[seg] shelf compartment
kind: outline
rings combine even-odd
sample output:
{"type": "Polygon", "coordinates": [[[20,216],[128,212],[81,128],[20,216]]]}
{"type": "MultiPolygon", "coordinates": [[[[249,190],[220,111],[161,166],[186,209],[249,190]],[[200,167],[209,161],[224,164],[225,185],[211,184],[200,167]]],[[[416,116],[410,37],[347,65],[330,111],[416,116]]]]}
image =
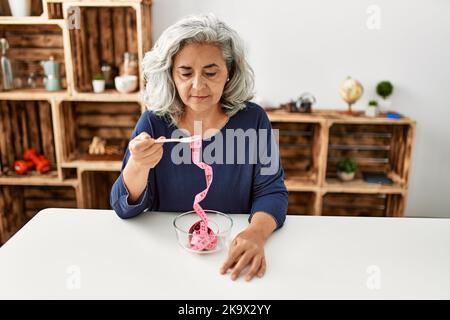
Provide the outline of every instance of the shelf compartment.
{"type": "Polygon", "coordinates": [[[71,167],[72,162],[80,164],[84,161],[88,163],[91,162],[113,162],[114,164],[123,159],[123,155],[134,128],[141,114],[141,107],[138,103],[128,102],[95,102],[73,101],[63,101],[60,107],[60,121],[63,134],[62,143],[63,167],[71,167]],[[111,146],[119,150],[119,154],[107,155],[91,155],[88,153],[90,144],[95,135],[105,140],[107,146],[111,146]]]}
{"type": "Polygon", "coordinates": [[[92,80],[95,74],[101,72],[101,64],[103,61],[115,67],[118,72],[123,62],[125,52],[138,53],[136,10],[131,7],[79,7],[80,17],[80,28],[72,28],[69,30],[74,77],[75,92],[92,92],[92,80]]]}
{"type": "Polygon", "coordinates": [[[49,19],[63,19],[63,9],[62,2],[51,2],[47,1],[46,3],[47,7],[47,15],[49,19]]]}
{"type": "Polygon", "coordinates": [[[0,242],[4,243],[13,235],[29,220],[37,213],[41,210],[49,207],[70,208],[77,208],[76,191],[74,187],[66,186],[0,186],[0,242]]]}
{"type": "Polygon", "coordinates": [[[66,72],[65,68],[63,40],[62,30],[59,25],[53,24],[0,24],[0,36],[6,38],[10,47],[7,54],[11,57],[12,70],[15,80],[15,86],[18,88],[28,88],[27,80],[30,73],[34,73],[37,88],[44,88],[44,71],[39,61],[48,60],[52,55],[56,61],[60,63],[60,76],[62,88],[67,88],[66,72]]]}
{"type": "Polygon", "coordinates": [[[358,165],[358,170],[356,174],[356,179],[362,179],[362,171],[383,172],[390,176],[398,186],[403,187],[407,184],[410,164],[414,126],[409,124],[401,124],[397,125],[387,124],[348,124],[336,123],[330,127],[326,176],[327,180],[336,178],[336,165],[340,158],[347,157],[355,159],[358,165]]]}
{"type": "Polygon", "coordinates": [[[65,180],[75,180],[79,177],[78,176],[77,168],[63,168],[61,169],[62,179],[65,180]]]}
{"type": "Polygon", "coordinates": [[[272,126],[274,130],[278,130],[279,134],[278,138],[281,162],[284,170],[286,179],[299,182],[303,182],[309,184],[318,184],[319,163],[318,159],[321,146],[320,131],[321,123],[298,123],[272,122],[272,126]]]}
{"type": "Polygon", "coordinates": [[[355,216],[388,217],[394,217],[403,216],[404,210],[404,196],[401,194],[388,194],[378,193],[380,194],[348,193],[328,193],[324,195],[323,200],[322,215],[329,216],[355,216]]]}
{"type": "MultiPolygon", "coordinates": [[[[50,162],[50,166],[55,169],[57,165],[56,161],[55,144],[53,128],[53,123],[50,104],[46,101],[0,101],[0,174],[14,176],[14,161],[22,159],[26,148],[34,148],[40,154],[44,154],[50,162]]],[[[41,175],[44,177],[53,175],[53,173],[41,175]]]]}
{"type": "Polygon", "coordinates": [[[110,195],[111,189],[114,183],[118,177],[120,173],[118,172],[87,171],[83,171],[81,174],[81,182],[83,198],[84,202],[83,205],[84,208],[95,209],[111,209],[109,202],[110,195]]]}
{"type": "Polygon", "coordinates": [[[296,192],[289,191],[288,200],[288,214],[293,215],[313,215],[315,212],[314,208],[317,195],[315,192],[296,192]]]}

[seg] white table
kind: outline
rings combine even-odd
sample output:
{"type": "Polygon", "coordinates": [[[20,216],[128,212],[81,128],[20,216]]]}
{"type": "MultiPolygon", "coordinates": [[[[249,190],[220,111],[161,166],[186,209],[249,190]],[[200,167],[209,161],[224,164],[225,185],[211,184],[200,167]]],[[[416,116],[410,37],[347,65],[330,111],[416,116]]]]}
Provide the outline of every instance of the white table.
{"type": "MultiPolygon", "coordinates": [[[[226,256],[226,252],[208,255],[200,255],[187,252],[177,244],[172,224],[175,213],[145,213],[133,219],[121,220],[111,210],[47,209],[40,212],[0,249],[0,299],[18,298],[69,299],[89,298],[188,299],[287,299],[343,298],[370,299],[450,298],[450,219],[332,217],[288,216],[285,226],[274,234],[266,245],[268,268],[265,277],[248,282],[240,278],[235,282],[219,274],[219,269],[226,256]]],[[[233,236],[247,225],[247,215],[233,215],[234,223],[233,236]]]]}

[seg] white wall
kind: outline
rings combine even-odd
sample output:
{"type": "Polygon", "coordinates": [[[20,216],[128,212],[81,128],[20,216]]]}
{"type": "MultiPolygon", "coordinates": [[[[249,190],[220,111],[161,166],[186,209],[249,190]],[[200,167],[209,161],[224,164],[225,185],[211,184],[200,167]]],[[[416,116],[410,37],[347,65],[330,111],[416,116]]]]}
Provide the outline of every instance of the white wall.
{"type": "Polygon", "coordinates": [[[289,101],[304,91],[309,91],[316,95],[319,108],[347,108],[336,92],[342,80],[349,75],[361,81],[365,89],[364,95],[354,108],[362,109],[371,98],[375,98],[374,87],[379,80],[389,79],[396,86],[393,97],[394,109],[411,117],[417,121],[416,141],[406,215],[411,216],[450,217],[450,0],[373,0],[303,0],[154,0],[152,15],[154,42],[159,37],[163,30],[187,14],[212,12],[240,33],[247,47],[249,61],[255,71],[257,95],[269,103],[276,104],[289,101]],[[380,7],[380,30],[369,29],[366,24],[370,14],[366,11],[371,4],[380,7]]]}

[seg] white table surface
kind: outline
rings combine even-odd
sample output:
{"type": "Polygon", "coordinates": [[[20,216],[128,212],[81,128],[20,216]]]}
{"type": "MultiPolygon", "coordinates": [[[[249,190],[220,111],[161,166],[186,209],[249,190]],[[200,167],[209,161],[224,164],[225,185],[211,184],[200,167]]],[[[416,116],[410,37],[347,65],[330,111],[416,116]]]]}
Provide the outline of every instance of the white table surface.
{"type": "MultiPolygon", "coordinates": [[[[288,216],[285,226],[271,237],[266,245],[267,273],[263,278],[247,282],[241,278],[234,282],[230,278],[219,274],[219,269],[226,256],[226,251],[208,255],[189,253],[178,245],[172,223],[175,213],[145,213],[133,219],[121,220],[110,210],[47,209],[40,212],[0,249],[0,298],[87,299],[288,299],[398,299],[450,298],[450,219],[332,217],[288,216]]],[[[232,233],[236,234],[247,225],[247,215],[232,215],[235,223],[232,233]]]]}

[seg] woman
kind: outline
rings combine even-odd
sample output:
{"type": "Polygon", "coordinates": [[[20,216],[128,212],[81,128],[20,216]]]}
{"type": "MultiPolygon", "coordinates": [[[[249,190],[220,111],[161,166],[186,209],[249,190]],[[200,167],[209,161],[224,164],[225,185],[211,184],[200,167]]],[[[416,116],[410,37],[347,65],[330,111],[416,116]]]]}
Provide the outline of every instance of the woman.
{"type": "MultiPolygon", "coordinates": [[[[229,213],[250,213],[248,227],[232,241],[227,259],[220,270],[223,275],[232,268],[231,278],[235,280],[246,268],[246,281],[251,280],[255,276],[263,277],[266,269],[264,250],[265,242],[274,230],[281,227],[284,222],[287,210],[287,191],[284,184],[284,174],[279,162],[278,152],[267,115],[261,107],[248,101],[253,97],[253,71],[246,61],[241,41],[237,33],[214,16],[213,14],[187,17],[167,29],[158,40],[152,50],[144,56],[143,70],[146,81],[144,97],[148,111],[144,112],[137,124],[125,155],[121,174],[113,186],[111,194],[111,206],[121,218],[132,218],[147,209],[151,211],[182,212],[192,210],[194,196],[206,188],[204,172],[194,164],[180,161],[180,144],[166,143],[154,143],[157,138],[189,136],[199,132],[202,136],[203,161],[212,166],[214,175],[213,182],[205,199],[200,203],[203,208],[229,213]],[[271,155],[271,162],[261,155],[262,151],[271,155]]],[[[188,151],[184,150],[183,157],[190,156],[188,144],[188,151]]]]}

